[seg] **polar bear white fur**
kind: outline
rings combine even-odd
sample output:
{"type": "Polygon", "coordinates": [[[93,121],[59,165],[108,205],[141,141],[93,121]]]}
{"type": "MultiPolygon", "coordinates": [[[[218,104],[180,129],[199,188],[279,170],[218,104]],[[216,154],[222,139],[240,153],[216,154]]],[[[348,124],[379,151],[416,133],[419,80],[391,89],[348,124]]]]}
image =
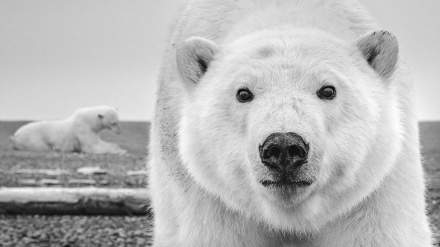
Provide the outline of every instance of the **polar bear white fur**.
{"type": "Polygon", "coordinates": [[[53,121],[38,121],[27,124],[19,128],[11,139],[12,140],[14,149],[36,151],[50,151],[73,152],[96,153],[113,153],[122,154],[127,153],[116,144],[103,141],[98,134],[103,130],[106,129],[120,133],[119,119],[118,114],[115,108],[108,106],[96,106],[94,107],[82,108],[75,111],[74,114],[66,119],[53,121]]]}
{"type": "Polygon", "coordinates": [[[151,134],[149,175],[155,221],[153,247],[174,246],[263,246],[378,247],[424,247],[431,246],[431,233],[425,212],[424,177],[420,159],[418,127],[414,106],[413,86],[404,64],[398,60],[398,47],[396,39],[389,32],[381,31],[365,10],[355,0],[192,0],[178,22],[164,59],[159,78],[158,100],[151,134]],[[264,151],[269,138],[276,133],[294,136],[299,144],[288,149],[271,149],[268,162],[264,151]],[[270,162],[279,159],[283,165],[293,156],[303,159],[301,165],[286,168],[278,176],[270,162]]]}

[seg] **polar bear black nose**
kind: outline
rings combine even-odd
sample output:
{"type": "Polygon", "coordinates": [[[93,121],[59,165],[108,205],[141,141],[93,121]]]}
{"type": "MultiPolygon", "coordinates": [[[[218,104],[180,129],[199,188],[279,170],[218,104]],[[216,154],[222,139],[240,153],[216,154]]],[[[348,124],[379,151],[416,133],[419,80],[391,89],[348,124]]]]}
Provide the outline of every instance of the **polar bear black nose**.
{"type": "Polygon", "coordinates": [[[304,141],[302,137],[297,134],[292,132],[286,133],[273,133],[267,137],[263,144],[260,147],[260,157],[264,165],[274,170],[281,170],[283,171],[298,168],[302,165],[307,162],[307,159],[309,148],[308,144],[304,141]]]}

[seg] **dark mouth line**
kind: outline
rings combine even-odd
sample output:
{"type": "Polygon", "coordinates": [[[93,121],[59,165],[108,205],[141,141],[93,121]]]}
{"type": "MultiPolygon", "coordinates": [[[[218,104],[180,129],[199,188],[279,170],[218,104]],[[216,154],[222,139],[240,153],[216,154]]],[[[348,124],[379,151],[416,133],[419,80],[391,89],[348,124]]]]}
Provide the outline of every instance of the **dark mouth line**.
{"type": "MultiPolygon", "coordinates": [[[[295,162],[295,166],[299,167],[300,166],[304,166],[302,165],[308,164],[308,160],[303,160],[305,161],[300,161],[296,163],[295,162]]],[[[270,166],[268,167],[272,166],[273,168],[273,166],[270,162],[264,161],[261,162],[266,166],[270,166]]],[[[283,169],[287,171],[295,170],[296,169],[283,169]]]]}
{"type": "Polygon", "coordinates": [[[264,180],[260,182],[263,186],[268,187],[289,187],[293,186],[298,187],[304,187],[309,186],[313,183],[312,182],[304,180],[294,181],[276,181],[264,180]]]}

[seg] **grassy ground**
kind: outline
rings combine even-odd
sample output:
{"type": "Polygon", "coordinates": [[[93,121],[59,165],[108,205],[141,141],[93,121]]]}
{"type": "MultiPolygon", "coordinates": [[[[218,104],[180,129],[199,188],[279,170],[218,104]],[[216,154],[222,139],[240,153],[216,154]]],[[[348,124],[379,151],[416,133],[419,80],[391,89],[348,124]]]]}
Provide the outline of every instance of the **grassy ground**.
{"type": "MultiPolygon", "coordinates": [[[[122,134],[118,135],[108,132],[103,132],[103,139],[117,143],[123,148],[127,150],[128,154],[123,156],[115,155],[88,155],[82,154],[40,153],[17,151],[11,149],[8,137],[12,135],[24,122],[0,122],[0,186],[17,186],[18,176],[11,175],[10,171],[16,169],[58,168],[73,171],[80,167],[87,166],[98,166],[109,170],[109,174],[104,178],[109,182],[104,186],[117,187],[140,187],[145,186],[144,180],[138,181],[124,175],[125,171],[145,169],[145,159],[148,155],[147,147],[149,123],[141,122],[122,122],[122,134]]],[[[421,134],[422,153],[424,158],[424,167],[426,171],[428,183],[427,200],[429,213],[433,226],[434,233],[437,239],[438,246],[440,246],[440,139],[440,122],[425,122],[420,124],[421,134]]],[[[109,229],[108,232],[117,231],[127,233],[123,236],[130,236],[134,235],[129,222],[126,227],[120,224],[126,220],[140,226],[145,225],[145,218],[114,218],[110,217],[92,218],[82,217],[76,218],[68,216],[62,218],[68,228],[78,228],[75,222],[79,220],[96,225],[102,225],[109,229]]],[[[0,217],[0,229],[8,225],[19,224],[32,226],[38,225],[37,220],[53,222],[56,226],[61,219],[48,217],[42,219],[37,217],[4,216],[0,217]]],[[[49,222],[43,234],[52,236],[51,241],[55,243],[64,243],[67,238],[57,239],[56,235],[50,235],[51,228],[49,222]]],[[[7,239],[16,239],[19,233],[11,230],[9,235],[4,235],[0,230],[0,244],[3,236],[7,239]]],[[[128,241],[129,246],[137,246],[137,238],[128,237],[123,241],[128,241]]],[[[70,246],[88,246],[89,242],[78,242],[70,242],[70,246]]],[[[21,242],[15,246],[33,246],[21,242]]],[[[51,246],[46,240],[46,245],[38,244],[34,246],[51,246]]],[[[119,246],[116,242],[106,246],[119,246]]],[[[86,228],[93,233],[95,228],[86,228]]],[[[108,236],[103,233],[103,242],[108,236]]],[[[117,239],[123,238],[116,234],[117,239]]],[[[85,230],[80,227],[79,231],[85,230]]],[[[26,241],[33,241],[32,239],[26,241]]]]}

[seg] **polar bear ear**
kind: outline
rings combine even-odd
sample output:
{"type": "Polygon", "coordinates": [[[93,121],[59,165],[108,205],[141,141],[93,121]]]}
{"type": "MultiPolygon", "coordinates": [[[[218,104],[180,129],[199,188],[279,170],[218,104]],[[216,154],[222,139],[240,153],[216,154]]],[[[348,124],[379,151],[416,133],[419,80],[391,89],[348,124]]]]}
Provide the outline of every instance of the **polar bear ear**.
{"type": "Polygon", "coordinates": [[[177,48],[176,55],[178,71],[181,78],[188,84],[196,85],[200,81],[201,77],[205,74],[209,67],[209,65],[213,58],[217,50],[217,45],[213,42],[207,39],[199,37],[193,37],[186,40],[180,44],[177,48]]]}
{"type": "Polygon", "coordinates": [[[357,45],[358,47],[369,64],[377,73],[383,77],[388,78],[392,75],[396,68],[398,57],[398,43],[395,37],[389,32],[381,30],[383,31],[376,31],[370,32],[360,37],[357,41],[357,45]]]}

